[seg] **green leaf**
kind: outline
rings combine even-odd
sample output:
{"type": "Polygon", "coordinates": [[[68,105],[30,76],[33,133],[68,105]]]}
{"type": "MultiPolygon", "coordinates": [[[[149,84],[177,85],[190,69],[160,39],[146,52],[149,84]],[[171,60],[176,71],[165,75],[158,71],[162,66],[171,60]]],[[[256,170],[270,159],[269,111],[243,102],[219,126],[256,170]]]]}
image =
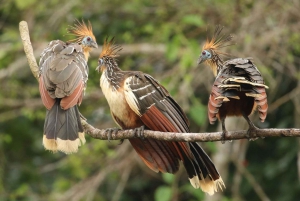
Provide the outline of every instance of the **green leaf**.
{"type": "Polygon", "coordinates": [[[37,0],[15,0],[15,3],[18,8],[22,10],[27,8],[34,4],[36,1],[37,0]]]}
{"type": "Polygon", "coordinates": [[[206,109],[203,105],[198,103],[199,104],[194,104],[191,108],[189,113],[190,113],[191,118],[197,123],[197,125],[201,126],[202,125],[206,122],[206,109]]]}
{"type": "Polygon", "coordinates": [[[202,20],[201,16],[197,15],[188,15],[184,17],[183,16],[182,22],[184,22],[184,23],[193,25],[198,26],[200,27],[204,25],[204,21],[202,20]]]}
{"type": "Polygon", "coordinates": [[[174,175],[172,174],[165,173],[167,174],[162,174],[163,179],[166,183],[171,184],[174,180],[174,175]]]}
{"type": "Polygon", "coordinates": [[[161,186],[157,188],[155,192],[155,201],[169,201],[171,199],[172,191],[170,187],[168,186],[161,186]]]}

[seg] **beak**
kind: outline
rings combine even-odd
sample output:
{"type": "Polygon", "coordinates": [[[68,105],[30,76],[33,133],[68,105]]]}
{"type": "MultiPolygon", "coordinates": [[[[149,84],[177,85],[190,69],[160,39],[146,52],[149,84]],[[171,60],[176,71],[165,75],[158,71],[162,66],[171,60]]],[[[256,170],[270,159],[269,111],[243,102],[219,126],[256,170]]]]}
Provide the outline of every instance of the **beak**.
{"type": "Polygon", "coordinates": [[[98,46],[96,42],[94,40],[93,42],[92,40],[91,45],[93,48],[98,48],[98,46]]]}
{"type": "Polygon", "coordinates": [[[206,60],[201,57],[203,56],[200,56],[197,62],[198,65],[204,62],[206,60]]]}

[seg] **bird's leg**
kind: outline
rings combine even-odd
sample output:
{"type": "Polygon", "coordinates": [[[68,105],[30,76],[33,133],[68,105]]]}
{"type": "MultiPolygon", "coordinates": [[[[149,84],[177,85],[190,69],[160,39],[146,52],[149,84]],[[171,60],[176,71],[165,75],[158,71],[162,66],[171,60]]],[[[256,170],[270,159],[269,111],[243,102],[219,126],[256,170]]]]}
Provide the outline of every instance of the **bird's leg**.
{"type": "Polygon", "coordinates": [[[249,140],[252,139],[250,140],[255,140],[257,139],[256,135],[256,131],[260,128],[257,128],[249,118],[247,115],[243,114],[243,116],[246,120],[249,126],[249,128],[247,132],[247,135],[246,135],[249,140]]]}
{"type": "Polygon", "coordinates": [[[144,131],[145,127],[143,124],[142,126],[135,128],[134,127],[134,132],[137,137],[142,139],[142,140],[146,139],[144,137],[144,131]]]}
{"type": "Polygon", "coordinates": [[[221,143],[224,144],[226,139],[227,133],[227,131],[225,125],[225,118],[221,118],[222,128],[222,132],[221,143]]]}
{"type": "Polygon", "coordinates": [[[105,130],[105,134],[106,132],[107,134],[108,139],[109,143],[112,138],[112,134],[117,134],[118,131],[122,129],[119,128],[108,128],[105,130]]]}

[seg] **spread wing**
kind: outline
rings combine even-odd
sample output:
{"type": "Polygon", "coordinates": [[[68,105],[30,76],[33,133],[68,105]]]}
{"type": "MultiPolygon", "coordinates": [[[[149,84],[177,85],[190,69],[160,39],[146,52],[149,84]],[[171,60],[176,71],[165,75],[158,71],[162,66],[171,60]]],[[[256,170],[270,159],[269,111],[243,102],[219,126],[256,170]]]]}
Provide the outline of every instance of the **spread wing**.
{"type": "Polygon", "coordinates": [[[224,101],[230,101],[230,98],[235,99],[240,99],[239,96],[240,92],[242,92],[249,97],[253,97],[258,108],[260,119],[263,122],[266,118],[268,106],[267,101],[266,88],[268,88],[265,84],[262,76],[257,68],[250,59],[237,58],[237,59],[230,60],[225,62],[223,67],[218,74],[213,85],[211,94],[210,94],[208,106],[208,113],[209,119],[212,124],[217,120],[217,114],[224,101]]]}
{"type": "Polygon", "coordinates": [[[43,103],[47,109],[51,109],[51,108],[55,102],[55,98],[62,98],[60,104],[63,109],[67,109],[77,104],[80,104],[82,100],[83,92],[85,88],[88,77],[88,67],[81,46],[75,43],[68,44],[63,42],[64,41],[56,40],[50,42],[47,48],[42,52],[39,64],[40,70],[40,81],[39,88],[43,103]]]}

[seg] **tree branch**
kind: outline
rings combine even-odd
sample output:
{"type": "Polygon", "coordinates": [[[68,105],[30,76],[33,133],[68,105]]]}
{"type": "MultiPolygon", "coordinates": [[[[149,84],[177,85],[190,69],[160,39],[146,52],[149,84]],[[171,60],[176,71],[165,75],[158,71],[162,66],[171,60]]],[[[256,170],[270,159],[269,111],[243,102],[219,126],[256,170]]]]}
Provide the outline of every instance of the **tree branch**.
{"type": "MultiPolygon", "coordinates": [[[[211,141],[221,141],[221,132],[205,133],[185,133],[161,132],[157,131],[145,130],[144,135],[145,138],[151,138],[160,140],[173,141],[200,141],[204,142],[211,141]]],[[[24,48],[25,53],[31,70],[35,78],[38,80],[39,74],[39,68],[36,61],[33,53],[33,49],[31,43],[27,23],[28,22],[22,21],[19,24],[19,28],[24,48]]],[[[268,137],[300,137],[300,129],[291,128],[289,129],[275,129],[271,128],[269,129],[260,129],[256,131],[256,136],[261,138],[268,137]]],[[[108,139],[108,135],[105,129],[98,129],[87,123],[87,121],[81,118],[81,122],[84,128],[85,133],[91,136],[92,138],[106,140],[108,139]]],[[[135,133],[133,129],[129,130],[121,130],[117,132],[112,134],[111,139],[116,140],[135,138],[135,133]]],[[[243,130],[244,131],[234,131],[228,132],[227,139],[230,140],[246,139],[247,131],[243,130]]]]}

